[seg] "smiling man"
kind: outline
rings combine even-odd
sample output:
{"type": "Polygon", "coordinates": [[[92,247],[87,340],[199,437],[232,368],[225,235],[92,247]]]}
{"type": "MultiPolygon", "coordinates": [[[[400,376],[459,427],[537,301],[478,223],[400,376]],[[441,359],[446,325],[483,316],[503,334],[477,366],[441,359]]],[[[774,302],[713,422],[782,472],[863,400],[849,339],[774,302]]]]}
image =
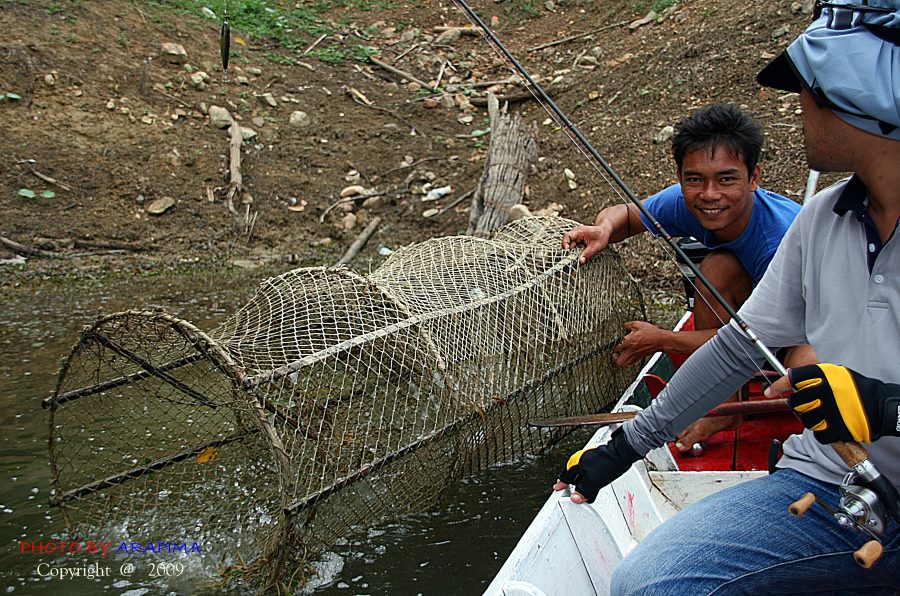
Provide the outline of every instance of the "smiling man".
{"type": "MultiPolygon", "coordinates": [[[[643,205],[672,237],[693,237],[710,250],[699,269],[734,309],[738,309],[747,300],[753,288],[763,275],[785,233],[799,211],[800,205],[785,197],[759,187],[760,169],[758,162],[763,142],[762,128],[755,119],[735,105],[717,103],[700,109],[678,123],[671,145],[679,182],[644,200],[643,205]]],[[[690,354],[711,338],[730,317],[702,284],[698,284],[699,297],[695,302],[694,319],[696,332],[673,332],[642,321],[626,322],[627,336],[613,350],[613,362],[624,367],[658,350],[690,354]]],[[[655,233],[651,224],[632,205],[620,204],[601,210],[592,226],[577,226],[563,236],[562,246],[568,249],[583,244],[582,263],[614,243],[648,230],[655,233]]],[[[704,419],[689,427],[677,438],[676,447],[684,452],[713,433],[736,426],[740,419],[721,417],[714,419],[704,419]]],[[[811,358],[797,350],[796,357],[811,358]]]]}

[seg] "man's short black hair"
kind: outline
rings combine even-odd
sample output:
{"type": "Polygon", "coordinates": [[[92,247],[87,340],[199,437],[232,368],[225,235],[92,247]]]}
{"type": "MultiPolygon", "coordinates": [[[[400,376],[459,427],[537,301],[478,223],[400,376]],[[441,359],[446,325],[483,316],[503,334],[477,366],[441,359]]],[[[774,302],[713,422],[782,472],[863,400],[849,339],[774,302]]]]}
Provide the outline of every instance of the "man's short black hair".
{"type": "Polygon", "coordinates": [[[695,111],[676,125],[676,133],[672,141],[672,155],[680,172],[686,154],[701,150],[713,152],[718,148],[723,148],[735,155],[741,156],[746,164],[749,178],[758,163],[764,139],[761,126],[750,114],[733,104],[716,103],[695,111]]]}

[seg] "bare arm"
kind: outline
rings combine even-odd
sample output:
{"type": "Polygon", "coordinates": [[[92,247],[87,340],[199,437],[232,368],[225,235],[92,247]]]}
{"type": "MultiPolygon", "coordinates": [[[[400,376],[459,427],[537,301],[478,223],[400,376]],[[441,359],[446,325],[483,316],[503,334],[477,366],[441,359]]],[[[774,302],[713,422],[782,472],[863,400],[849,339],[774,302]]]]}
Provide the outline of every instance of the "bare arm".
{"type": "Polygon", "coordinates": [[[716,334],[717,329],[709,329],[690,331],[673,331],[661,329],[650,323],[639,321],[632,321],[624,324],[628,332],[622,342],[612,349],[612,357],[615,364],[621,367],[626,367],[643,357],[658,351],[664,351],[685,354],[691,354],[716,334]]]}
{"type": "Polygon", "coordinates": [[[637,209],[629,205],[619,204],[601,210],[596,217],[593,226],[577,226],[563,235],[562,247],[566,249],[574,248],[579,245],[585,246],[579,262],[583,263],[606,248],[609,244],[618,242],[646,230],[637,209]]]}

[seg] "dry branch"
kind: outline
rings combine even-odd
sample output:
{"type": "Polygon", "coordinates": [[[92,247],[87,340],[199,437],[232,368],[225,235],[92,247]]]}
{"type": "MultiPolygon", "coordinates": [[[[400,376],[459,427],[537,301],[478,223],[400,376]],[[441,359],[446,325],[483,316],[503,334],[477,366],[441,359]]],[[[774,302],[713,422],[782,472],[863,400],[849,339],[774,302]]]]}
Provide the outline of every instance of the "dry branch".
{"type": "Polygon", "coordinates": [[[338,260],[337,265],[348,264],[359,252],[365,245],[377,229],[381,222],[381,216],[375,216],[366,227],[357,237],[342,257],[338,260]]]}
{"type": "Polygon", "coordinates": [[[414,82],[429,90],[436,91],[429,84],[406,72],[396,68],[382,61],[375,57],[370,55],[369,60],[374,64],[385,70],[414,82]]]}
{"type": "Polygon", "coordinates": [[[630,24],[631,20],[626,20],[611,24],[583,33],[556,40],[527,49],[526,52],[532,52],[558,45],[595,34],[607,30],[630,24]]]}
{"type": "Polygon", "coordinates": [[[60,259],[64,257],[58,253],[26,246],[4,237],[0,237],[0,244],[18,254],[45,258],[60,259]]]}

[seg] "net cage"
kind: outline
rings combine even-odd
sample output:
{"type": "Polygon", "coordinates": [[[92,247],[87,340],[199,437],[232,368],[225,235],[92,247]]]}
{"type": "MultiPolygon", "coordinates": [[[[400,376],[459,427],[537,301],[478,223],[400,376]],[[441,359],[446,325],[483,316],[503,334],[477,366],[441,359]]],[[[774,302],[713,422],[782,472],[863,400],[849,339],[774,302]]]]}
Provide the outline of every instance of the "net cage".
{"type": "Polygon", "coordinates": [[[432,507],[459,478],[495,463],[541,452],[566,431],[529,428],[528,419],[595,413],[614,401],[628,383],[628,372],[611,365],[610,350],[621,337],[623,321],[645,317],[640,291],[613,250],[579,265],[577,252],[560,249],[560,236],[576,222],[544,217],[520,219],[500,229],[489,239],[460,236],[433,239],[398,250],[366,277],[343,267],[300,268],[264,281],[247,304],[208,333],[164,311],[128,311],[104,316],[86,329],[62,366],[55,392],[49,399],[52,503],[60,508],[72,536],[105,535],[117,544],[126,537],[203,544],[204,564],[217,570],[242,568],[246,576],[273,582],[354,530],[432,507]]]}

